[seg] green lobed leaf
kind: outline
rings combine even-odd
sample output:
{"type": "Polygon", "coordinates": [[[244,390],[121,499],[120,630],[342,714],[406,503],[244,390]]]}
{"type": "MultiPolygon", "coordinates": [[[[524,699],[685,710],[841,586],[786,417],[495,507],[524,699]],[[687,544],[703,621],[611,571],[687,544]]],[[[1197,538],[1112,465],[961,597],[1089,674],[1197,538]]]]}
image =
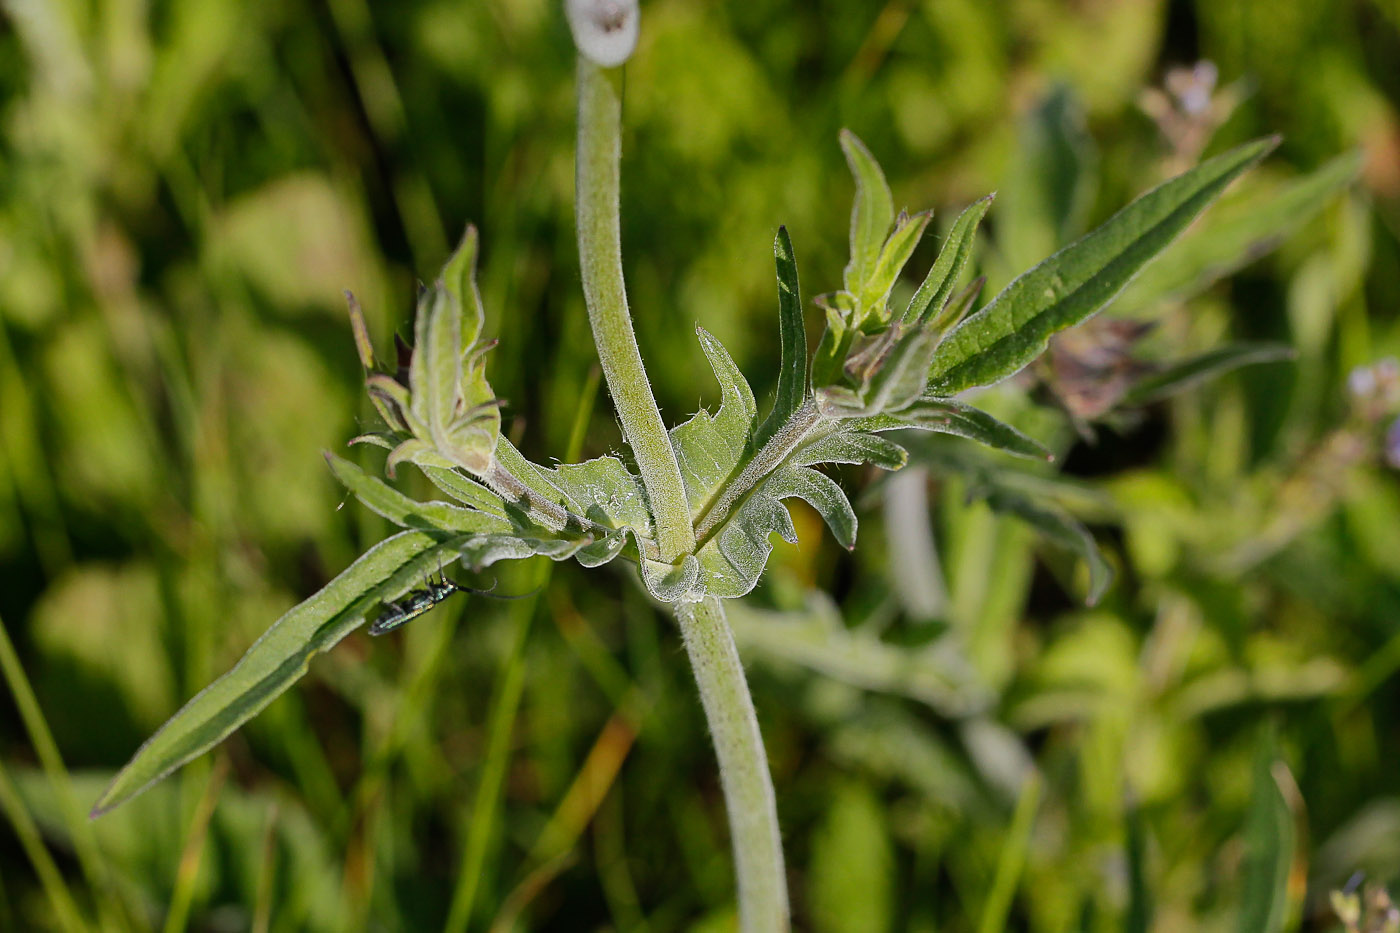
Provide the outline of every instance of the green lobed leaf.
{"type": "Polygon", "coordinates": [[[1182,300],[1200,292],[1219,279],[1267,254],[1320,212],[1334,197],[1354,180],[1361,166],[1361,153],[1357,151],[1334,158],[1310,174],[1257,197],[1242,195],[1221,203],[1190,235],[1174,244],[1123,292],[1115,305],[1120,313],[1129,314],[1165,300],[1182,300]]]}
{"type": "Polygon", "coordinates": [[[862,141],[848,129],[841,129],[840,144],[856,183],[856,189],[851,218],[850,241],[850,260],[845,270],[844,280],[846,290],[857,295],[873,273],[894,218],[893,198],[881,168],[862,141]]]}
{"type": "Polygon", "coordinates": [[[1293,349],[1285,345],[1261,344],[1236,344],[1220,347],[1174,363],[1161,371],[1139,380],[1119,400],[1118,405],[1124,407],[1147,405],[1234,369],[1249,365],[1292,359],[1296,355],[1293,349]]]}
{"type": "Polygon", "coordinates": [[[508,521],[497,514],[460,507],[439,501],[421,502],[404,495],[377,478],[369,475],[349,461],[326,452],[325,457],[333,473],[364,505],[383,517],[403,527],[427,531],[442,531],[462,534],[509,533],[513,528],[508,521]]]}
{"type": "Polygon", "coordinates": [[[698,553],[705,591],[712,596],[735,597],[748,593],[755,586],[764,569],[772,549],[769,535],[776,534],[789,543],[797,543],[796,531],[782,499],[801,498],[814,508],[823,518],[839,542],[848,549],[854,546],[858,523],[849,501],[835,480],[810,467],[818,463],[872,463],[885,469],[902,467],[906,455],[901,447],[867,433],[847,429],[844,425],[797,448],[787,459],[759,484],[702,545],[698,553]]]}
{"type": "Polygon", "coordinates": [[[995,197],[993,192],[966,207],[955,221],[933,265],[908,306],[904,316],[904,321],[926,324],[933,320],[946,305],[956,284],[972,254],[977,229],[995,197]]]}
{"type": "Polygon", "coordinates": [[[952,395],[969,388],[994,383],[1020,370],[1042,353],[1052,334],[1085,320],[1111,300],[1156,255],[1167,246],[1230,182],[1257,163],[1277,145],[1277,137],[1248,143],[1199,165],[1136,199],[1102,226],[1015,279],[985,307],[956,326],[938,348],[930,373],[930,390],[937,395],[952,395]]]}
{"type": "Polygon", "coordinates": [[[773,408],[757,430],[753,446],[758,449],[783,427],[804,401],[807,387],[807,346],[797,267],[791,241],[785,227],[780,227],[774,241],[774,254],[777,271],[779,306],[779,327],[781,347],[781,364],[773,408]]]}
{"type": "Polygon", "coordinates": [[[551,471],[542,471],[568,498],[576,512],[596,523],[615,529],[632,528],[648,538],[653,532],[644,489],[639,479],[616,457],[604,456],[580,463],[560,465],[551,471]]]}
{"type": "Polygon", "coordinates": [[[375,545],[317,593],[285,614],[262,635],[231,670],[191,699],[140,748],[93,807],[93,817],[111,810],[220,742],[303,676],[313,655],[328,650],[365,621],[367,614],[383,601],[394,599],[416,586],[448,556],[454,556],[468,537],[405,531],[375,545]]]}
{"type": "Polygon", "coordinates": [[[670,431],[692,514],[699,515],[707,508],[714,496],[741,466],[745,457],[752,449],[752,440],[756,427],[756,403],[748,382],[720,342],[701,327],[696,327],[699,339],[722,391],[722,405],[713,417],[703,408],[689,420],[670,431]]]}

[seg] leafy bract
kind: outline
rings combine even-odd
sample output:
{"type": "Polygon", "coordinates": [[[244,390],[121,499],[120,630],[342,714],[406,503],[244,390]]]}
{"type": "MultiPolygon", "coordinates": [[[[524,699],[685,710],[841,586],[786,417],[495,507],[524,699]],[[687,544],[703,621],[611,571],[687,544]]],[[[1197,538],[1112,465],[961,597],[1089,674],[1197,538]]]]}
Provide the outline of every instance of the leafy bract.
{"type": "Polygon", "coordinates": [[[1254,165],[1278,144],[1274,137],[1246,144],[1205,162],[1139,197],[1100,227],[1015,279],[984,308],[970,316],[950,332],[935,354],[930,373],[929,389],[937,395],[952,395],[972,387],[994,383],[1020,370],[1043,352],[1051,335],[1091,316],[1113,298],[1157,254],[1168,245],[1230,182],[1254,165]]]}
{"type": "Polygon", "coordinates": [[[925,324],[936,318],[948,302],[959,278],[972,253],[977,228],[990,206],[995,195],[989,194],[965,208],[955,221],[933,265],[905,311],[904,320],[925,324]]]}
{"type": "Polygon", "coordinates": [[[676,453],[692,513],[700,513],[710,504],[715,494],[736,471],[751,448],[751,440],[756,430],[756,405],[750,385],[720,342],[702,328],[696,327],[700,342],[722,390],[722,404],[713,417],[703,408],[686,422],[672,429],[670,434],[676,453]]]}
{"type": "Polygon", "coordinates": [[[313,655],[328,650],[365,621],[368,613],[383,601],[393,600],[418,584],[445,561],[454,559],[469,537],[406,530],[375,545],[323,589],[282,616],[227,673],[194,697],[148,740],[121,771],[93,809],[94,816],[110,810],[217,744],[303,676],[313,655]]]}
{"type": "Polygon", "coordinates": [[[850,260],[844,274],[846,292],[859,294],[873,274],[895,214],[892,196],[881,167],[860,139],[848,130],[843,129],[840,134],[840,143],[856,183],[856,193],[853,205],[850,229],[850,260]]]}
{"type": "Polygon", "coordinates": [[[801,405],[805,397],[807,382],[807,344],[797,269],[791,241],[785,227],[780,227],[774,242],[774,254],[777,270],[779,305],[779,327],[781,350],[780,370],[773,408],[758,429],[754,439],[754,446],[759,448],[787,423],[801,405]]]}

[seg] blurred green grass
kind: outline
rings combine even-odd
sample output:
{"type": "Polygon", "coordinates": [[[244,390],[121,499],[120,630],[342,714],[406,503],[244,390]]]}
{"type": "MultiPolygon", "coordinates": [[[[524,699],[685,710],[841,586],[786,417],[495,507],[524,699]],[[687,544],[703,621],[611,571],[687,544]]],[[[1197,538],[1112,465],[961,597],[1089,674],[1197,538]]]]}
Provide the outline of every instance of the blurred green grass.
{"type": "MultiPolygon", "coordinates": [[[[358,294],[379,344],[406,326],[416,281],[437,269],[466,219],[480,225],[494,389],[509,402],[507,431],[537,460],[565,451],[592,365],[572,234],[572,43],[553,2],[8,0],[0,54],[0,613],[73,784],[59,779],[9,691],[0,691],[0,783],[16,789],[0,837],[0,929],[65,929],[62,895],[101,929],[436,929],[448,918],[469,837],[484,847],[470,928],[723,929],[732,924],[728,845],[708,738],[673,631],[625,575],[559,567],[523,640],[520,609],[479,600],[447,606],[387,643],[354,637],[213,756],[101,822],[79,820],[106,777],[177,705],[228,666],[265,627],[385,533],[382,521],[345,502],[320,460],[368,422],[340,290],[358,294]],[[474,810],[484,773],[503,765],[500,799],[474,810]],[[51,852],[59,888],[39,877],[26,838],[51,852]],[[520,672],[518,715],[509,710],[510,669],[520,672]]],[[[1327,930],[1326,892],[1360,869],[1379,882],[1399,877],[1400,484],[1347,414],[1346,373],[1400,349],[1400,14],[1393,0],[722,2],[645,2],[642,44],[627,71],[623,223],[632,305],[660,404],[674,422],[712,396],[691,327],[697,319],[723,340],[763,394],[778,351],[769,245],[777,223],[789,226],[809,296],[839,282],[850,188],[835,132],[848,125],[880,156],[900,204],[949,210],[999,188],[981,268],[996,284],[1162,178],[1190,147],[1172,147],[1138,102],[1170,67],[1208,58],[1242,98],[1209,146],[1280,131],[1284,147],[1239,196],[1246,210],[1341,151],[1363,147],[1362,180],[1267,257],[1189,301],[1152,305],[1164,353],[1207,349],[1228,337],[1287,341],[1298,358],[1195,390],[1088,445],[1018,385],[987,401],[1029,431],[1058,436],[1067,474],[1056,495],[1095,528],[1119,575],[1103,605],[1081,608],[1082,571],[1020,525],[965,502],[965,482],[935,466],[958,442],[930,451],[932,528],[947,593],[934,625],[918,617],[888,563],[876,493],[865,497],[860,548],[848,557],[800,513],[803,547],[780,549],[754,607],[736,615],[778,788],[799,926],[819,930],[972,930],[1002,908],[1013,930],[1089,930],[1234,928],[1244,890],[1257,747],[1275,741],[1299,797],[1287,926],[1327,930]],[[1059,87],[1080,110],[1092,153],[1068,215],[1037,201],[1027,117],[1059,87]],[[1004,856],[1026,773],[1043,775],[1020,870],[1004,856]],[[975,709],[878,674],[889,669],[985,686],[975,709]],[[771,639],[774,614],[813,633],[810,653],[771,639]],[[965,653],[939,651],[950,632],[965,653]]],[[[621,444],[603,399],[592,405],[585,457],[621,444]]],[[[500,568],[502,592],[528,589],[529,568],[500,568]]]]}

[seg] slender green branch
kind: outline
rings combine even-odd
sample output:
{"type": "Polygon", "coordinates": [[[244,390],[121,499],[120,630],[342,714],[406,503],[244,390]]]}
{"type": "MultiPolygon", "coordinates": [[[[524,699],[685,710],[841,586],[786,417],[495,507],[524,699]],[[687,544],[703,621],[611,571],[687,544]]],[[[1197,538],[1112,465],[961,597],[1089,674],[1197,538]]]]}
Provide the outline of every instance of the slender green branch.
{"type": "Polygon", "coordinates": [[[580,55],[578,67],[579,118],[576,175],[576,218],[583,290],[603,372],[627,441],[633,451],[650,502],[662,559],[670,562],[693,550],[695,541],[679,465],[649,383],[634,334],[626,299],[621,260],[619,212],[621,95],[619,70],[602,68],[580,55]]]}
{"type": "Polygon", "coordinates": [[[719,762],[735,857],[740,918],[742,933],[778,933],[790,928],[784,862],[773,787],[757,719],[742,667],[721,601],[711,597],[699,603],[681,604],[674,607],[699,690],[719,762]]]}
{"type": "Polygon", "coordinates": [[[721,495],[699,517],[694,532],[698,542],[703,544],[729,515],[735,506],[767,476],[780,466],[792,451],[809,436],[822,420],[815,402],[809,398],[792,416],[790,420],[756,454],[734,480],[726,485],[721,495]]]}

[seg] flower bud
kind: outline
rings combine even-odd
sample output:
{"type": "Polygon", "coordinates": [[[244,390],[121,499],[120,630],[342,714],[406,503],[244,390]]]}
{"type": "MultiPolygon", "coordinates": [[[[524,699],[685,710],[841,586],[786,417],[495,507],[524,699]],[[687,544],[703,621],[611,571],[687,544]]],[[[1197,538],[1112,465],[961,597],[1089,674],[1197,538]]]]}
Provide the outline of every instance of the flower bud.
{"type": "Polygon", "coordinates": [[[636,45],[639,28],[639,13],[637,0],[565,0],[566,13],[576,45],[581,54],[600,66],[611,67],[621,65],[630,57],[636,45]]]}

